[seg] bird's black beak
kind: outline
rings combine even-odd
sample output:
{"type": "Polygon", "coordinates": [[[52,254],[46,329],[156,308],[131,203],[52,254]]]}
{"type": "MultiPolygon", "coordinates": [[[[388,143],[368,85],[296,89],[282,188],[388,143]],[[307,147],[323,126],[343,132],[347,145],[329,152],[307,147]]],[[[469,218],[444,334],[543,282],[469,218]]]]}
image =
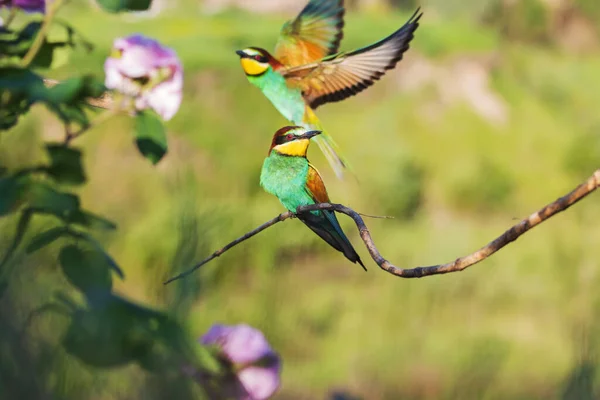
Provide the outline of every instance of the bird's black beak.
{"type": "Polygon", "coordinates": [[[237,50],[236,53],[237,55],[241,57],[241,58],[246,57],[246,54],[241,50],[237,50]]]}
{"type": "Polygon", "coordinates": [[[322,133],[322,131],[316,130],[312,130],[314,131],[309,131],[303,134],[302,137],[304,139],[310,139],[322,133]]]}

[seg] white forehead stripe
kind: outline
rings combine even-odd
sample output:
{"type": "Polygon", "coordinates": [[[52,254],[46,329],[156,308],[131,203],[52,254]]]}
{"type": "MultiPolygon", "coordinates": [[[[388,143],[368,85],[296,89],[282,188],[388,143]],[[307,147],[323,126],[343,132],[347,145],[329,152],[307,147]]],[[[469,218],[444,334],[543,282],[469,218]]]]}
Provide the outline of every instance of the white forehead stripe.
{"type": "Polygon", "coordinates": [[[248,55],[253,56],[262,54],[258,51],[253,49],[245,49],[242,51],[248,55]]]}

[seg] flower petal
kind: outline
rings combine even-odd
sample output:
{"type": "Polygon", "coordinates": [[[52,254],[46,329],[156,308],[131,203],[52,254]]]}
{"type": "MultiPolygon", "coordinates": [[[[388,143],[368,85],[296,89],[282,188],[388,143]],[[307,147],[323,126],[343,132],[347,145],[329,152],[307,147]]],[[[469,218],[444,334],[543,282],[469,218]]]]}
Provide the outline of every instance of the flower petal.
{"type": "Polygon", "coordinates": [[[109,88],[114,89],[134,98],[137,110],[152,108],[165,120],[171,119],[179,109],[182,99],[183,75],[182,65],[176,54],[172,49],[162,46],[159,42],[139,34],[135,34],[128,37],[116,39],[113,46],[113,55],[105,61],[105,85],[109,88]]]}
{"type": "Polygon", "coordinates": [[[238,377],[244,388],[252,400],[262,400],[270,398],[278,389],[280,385],[279,374],[280,374],[279,367],[264,368],[251,366],[244,368],[238,372],[238,377]]]}
{"type": "Polygon", "coordinates": [[[165,121],[170,119],[177,113],[182,101],[182,78],[179,76],[167,81],[163,82],[152,88],[147,92],[143,94],[150,108],[157,112],[165,121]]]}
{"type": "Polygon", "coordinates": [[[208,344],[217,344],[229,360],[235,363],[246,364],[251,364],[261,359],[266,356],[274,353],[261,331],[244,324],[227,327],[220,326],[215,330],[211,329],[208,333],[213,340],[212,343],[206,343],[203,336],[203,343],[208,344]]]}
{"type": "Polygon", "coordinates": [[[118,70],[118,60],[113,58],[107,58],[104,64],[105,78],[105,86],[110,89],[118,89],[123,86],[124,77],[118,70]]]}
{"type": "Polygon", "coordinates": [[[38,12],[45,13],[46,5],[46,0],[12,0],[12,6],[19,8],[27,12],[38,12]]]}

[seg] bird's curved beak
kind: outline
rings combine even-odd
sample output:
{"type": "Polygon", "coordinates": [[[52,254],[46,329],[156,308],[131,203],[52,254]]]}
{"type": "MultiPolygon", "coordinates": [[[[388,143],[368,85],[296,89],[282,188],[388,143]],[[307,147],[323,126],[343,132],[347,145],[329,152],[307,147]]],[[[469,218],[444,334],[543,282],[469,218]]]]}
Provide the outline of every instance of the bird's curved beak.
{"type": "Polygon", "coordinates": [[[303,134],[302,137],[304,139],[310,139],[322,133],[322,131],[316,130],[312,130],[314,131],[309,131],[303,134]]]}
{"type": "Polygon", "coordinates": [[[236,54],[242,58],[246,56],[246,55],[242,50],[238,50],[237,49],[236,54]]]}

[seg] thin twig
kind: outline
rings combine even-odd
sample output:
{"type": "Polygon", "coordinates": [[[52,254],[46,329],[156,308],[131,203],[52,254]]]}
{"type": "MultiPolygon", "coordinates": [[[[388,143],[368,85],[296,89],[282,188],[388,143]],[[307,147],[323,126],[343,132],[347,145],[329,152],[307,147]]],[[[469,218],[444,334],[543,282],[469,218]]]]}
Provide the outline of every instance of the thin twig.
{"type": "Polygon", "coordinates": [[[393,219],[396,217],[392,216],[385,216],[371,215],[358,212],[356,212],[360,215],[364,217],[375,219],[393,219]]]}
{"type": "MultiPolygon", "coordinates": [[[[86,102],[90,105],[97,108],[107,109],[111,109],[115,108],[114,105],[114,100],[112,96],[109,92],[105,92],[99,97],[92,98],[92,97],[86,99],[86,102]]],[[[50,79],[44,79],[44,83],[46,87],[51,88],[61,83],[61,82],[56,80],[50,79]]]]}
{"type": "Polygon", "coordinates": [[[9,13],[5,21],[4,20],[4,24],[3,28],[5,29],[8,29],[10,24],[12,23],[17,15],[18,11],[18,8],[14,7],[11,7],[9,13]]]}
{"type": "Polygon", "coordinates": [[[66,130],[64,143],[67,145],[73,140],[81,136],[90,129],[99,125],[105,121],[116,115],[119,111],[118,109],[108,109],[91,121],[89,125],[82,127],[78,130],[73,132],[67,128],[66,130]]]}
{"type": "MultiPolygon", "coordinates": [[[[359,229],[359,233],[371,256],[380,268],[396,276],[404,278],[415,278],[461,271],[485,259],[515,240],[528,231],[560,212],[565,210],[597,189],[600,185],[600,170],[598,168],[590,178],[566,195],[547,205],[512,227],[494,240],[472,254],[458,258],[452,262],[438,265],[405,269],[395,266],[382,257],[372,239],[371,235],[359,213],[345,206],[338,204],[321,203],[315,205],[299,207],[296,213],[318,210],[331,210],[345,214],[351,217],[359,229]]],[[[202,261],[192,268],[164,282],[164,285],[189,275],[208,262],[217,257],[232,247],[277,223],[293,217],[295,213],[285,212],[225,246],[206,259],[202,261]]]]}
{"type": "Polygon", "coordinates": [[[258,227],[226,245],[222,248],[216,251],[210,256],[200,262],[190,269],[164,282],[166,284],[189,275],[191,274],[202,266],[215,258],[219,257],[223,253],[231,248],[279,222],[286,220],[295,216],[293,212],[288,211],[266,222],[258,227]]]}
{"type": "Polygon", "coordinates": [[[29,66],[36,56],[41,48],[46,38],[48,30],[53,19],[56,13],[61,6],[64,0],[55,0],[49,4],[49,9],[45,16],[42,24],[33,43],[27,52],[22,60],[21,65],[25,67],[29,66]]]}

